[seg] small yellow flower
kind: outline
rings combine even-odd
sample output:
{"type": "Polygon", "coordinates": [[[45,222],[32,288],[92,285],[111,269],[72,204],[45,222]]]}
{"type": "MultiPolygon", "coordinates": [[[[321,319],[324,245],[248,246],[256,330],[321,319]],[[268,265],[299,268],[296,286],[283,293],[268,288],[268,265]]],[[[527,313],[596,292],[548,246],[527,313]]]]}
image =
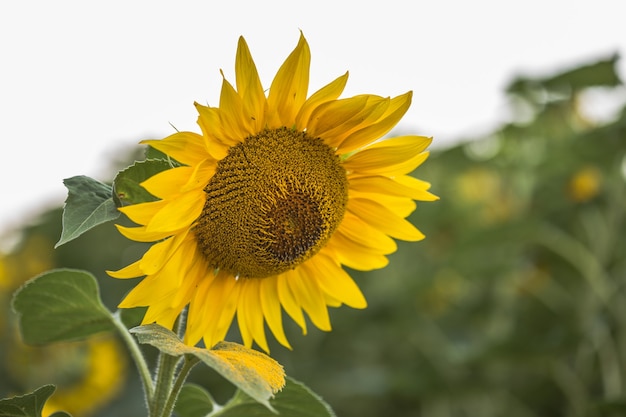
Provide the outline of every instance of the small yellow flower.
{"type": "Polygon", "coordinates": [[[581,203],[589,201],[598,195],[601,189],[602,175],[598,168],[591,166],[585,166],[577,171],[570,179],[568,186],[568,194],[571,200],[581,203]]]}
{"type": "Polygon", "coordinates": [[[112,401],[119,393],[122,388],[126,375],[127,362],[123,350],[118,341],[111,337],[89,339],[84,342],[74,342],[84,344],[88,349],[84,373],[84,378],[73,386],[65,387],[59,387],[46,403],[44,413],[48,410],[53,411],[63,410],[77,416],[86,416],[92,414],[112,401]]]}
{"type": "Polygon", "coordinates": [[[155,242],[139,261],[109,275],[118,278],[145,277],[120,304],[121,308],[148,306],[143,323],[155,322],[170,329],[183,308],[189,305],[184,343],[194,345],[202,339],[208,348],[224,338],[235,317],[246,347],[255,342],[265,351],[269,351],[264,328],[265,323],[281,344],[290,347],[283,329],[281,306],[306,334],[305,312],[316,327],[331,330],[327,307],[345,304],[354,308],[366,308],[365,297],[341,265],[362,271],[386,267],[387,255],[397,250],[393,238],[417,242],[425,236],[405,219],[416,207],[414,200],[432,201],[438,198],[428,192],[429,184],[408,175],[428,157],[429,137],[405,136],[379,141],[403,116],[411,103],[411,92],[391,99],[367,94],[339,100],[349,75],[345,73],[307,98],[309,78],[310,50],[302,34],[296,48],[281,66],[266,96],[245,40],[240,38],[235,62],[236,86],[223,79],[219,108],[196,104],[202,134],[181,131],[164,139],[143,141],[182,164],[147,179],[142,186],[160,200],[123,207],[121,211],[140,226],[132,228],[117,226],[122,234],[133,241],[155,242]]]}
{"type": "Polygon", "coordinates": [[[510,220],[516,213],[520,204],[518,199],[503,180],[501,175],[497,172],[487,168],[478,167],[474,168],[469,168],[456,178],[456,189],[461,203],[467,205],[473,214],[473,218],[476,220],[475,224],[483,225],[487,225],[510,220]]]}
{"type": "Polygon", "coordinates": [[[8,347],[6,357],[7,377],[17,385],[33,389],[47,383],[53,383],[57,389],[45,404],[42,415],[47,416],[57,411],[65,411],[75,416],[88,416],[96,413],[109,403],[118,395],[126,380],[127,358],[119,341],[113,337],[105,336],[82,341],[64,342],[42,347],[32,347],[20,344],[16,337],[8,347]]]}

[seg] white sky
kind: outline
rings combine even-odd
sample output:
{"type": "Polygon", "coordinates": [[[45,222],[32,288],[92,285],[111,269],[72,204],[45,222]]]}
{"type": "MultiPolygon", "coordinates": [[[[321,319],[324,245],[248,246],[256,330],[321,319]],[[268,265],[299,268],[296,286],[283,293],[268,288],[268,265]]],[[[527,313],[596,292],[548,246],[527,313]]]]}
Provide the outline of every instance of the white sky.
{"type": "MultiPolygon", "coordinates": [[[[0,167],[3,196],[0,206],[0,231],[11,229],[50,205],[61,205],[65,198],[64,178],[83,174],[107,181],[106,167],[118,150],[146,138],[161,138],[173,132],[170,123],[180,130],[198,131],[193,101],[217,105],[221,83],[220,68],[232,82],[237,39],[241,34],[246,38],[266,88],[283,60],[297,43],[300,28],[304,32],[312,51],[310,93],[348,70],[351,74],[344,96],[366,93],[391,96],[414,90],[413,105],[398,127],[435,138],[435,146],[446,146],[459,139],[477,136],[505,120],[503,89],[515,74],[541,75],[617,52],[626,57],[625,3],[621,1],[537,0],[510,2],[493,0],[457,1],[367,1],[318,0],[305,2],[292,0],[208,1],[105,1],[24,0],[0,2],[0,132],[4,158],[0,167]]],[[[620,61],[620,75],[626,79],[626,64],[620,61]]]]}

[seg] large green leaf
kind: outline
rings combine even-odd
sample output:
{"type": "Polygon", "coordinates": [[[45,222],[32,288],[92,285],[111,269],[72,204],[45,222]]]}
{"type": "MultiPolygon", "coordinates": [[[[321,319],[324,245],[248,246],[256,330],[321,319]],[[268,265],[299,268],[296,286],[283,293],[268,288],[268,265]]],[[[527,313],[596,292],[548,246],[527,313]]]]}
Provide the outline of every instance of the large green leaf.
{"type": "Polygon", "coordinates": [[[209,393],[202,387],[196,384],[188,383],[182,387],[175,405],[175,414],[180,417],[205,417],[213,410],[213,401],[209,393]]]}
{"type": "Polygon", "coordinates": [[[80,339],[102,331],[114,330],[113,318],[111,314],[101,302],[97,282],[94,276],[84,271],[68,269],[59,269],[47,272],[25,283],[15,294],[13,300],[13,308],[17,312],[19,325],[24,341],[29,344],[39,345],[57,341],[63,341],[80,339]]]}
{"type": "MultiPolygon", "coordinates": [[[[269,401],[275,411],[273,411],[260,404],[242,391],[237,391],[234,397],[217,412],[212,417],[276,417],[277,412],[279,416],[300,417],[336,417],[330,406],[303,384],[287,376],[285,387],[269,401]]],[[[209,414],[214,408],[214,402],[208,392],[201,386],[194,384],[186,384],[182,389],[176,404],[175,413],[181,417],[203,417],[209,414]]]]}
{"type": "Polygon", "coordinates": [[[161,326],[153,324],[133,328],[129,330],[136,335],[140,343],[152,345],[164,353],[173,356],[192,355],[216,371],[256,401],[271,409],[269,400],[277,390],[284,385],[284,371],[281,365],[273,359],[262,353],[245,347],[237,343],[221,342],[211,349],[198,348],[185,345],[173,332],[161,326]]]}
{"type": "Polygon", "coordinates": [[[171,162],[160,159],[151,159],[134,163],[133,165],[119,172],[116,176],[113,183],[114,194],[120,205],[123,203],[128,204],[134,204],[156,200],[158,199],[144,189],[140,184],[147,179],[162,171],[172,168],[171,162]]]}
{"type": "Polygon", "coordinates": [[[112,187],[86,176],[76,176],[63,181],[68,190],[68,196],[66,200],[62,218],[63,226],[61,236],[55,247],[62,245],[78,237],[92,228],[103,223],[116,219],[120,214],[113,199],[112,187]]]}
{"type": "MultiPolygon", "coordinates": [[[[287,378],[287,382],[282,391],[277,394],[270,402],[272,406],[280,416],[299,417],[335,417],[335,414],[327,403],[303,384],[291,378],[287,378]]],[[[232,400],[224,406],[222,410],[214,415],[214,417],[276,417],[275,413],[257,403],[244,393],[238,392],[232,400]]]]}
{"type": "MultiPolygon", "coordinates": [[[[6,399],[0,399],[0,417],[41,417],[43,408],[45,403],[55,390],[54,385],[45,385],[31,393],[6,399]]],[[[62,412],[58,412],[53,415],[56,417],[69,417],[69,414],[62,412]]]]}

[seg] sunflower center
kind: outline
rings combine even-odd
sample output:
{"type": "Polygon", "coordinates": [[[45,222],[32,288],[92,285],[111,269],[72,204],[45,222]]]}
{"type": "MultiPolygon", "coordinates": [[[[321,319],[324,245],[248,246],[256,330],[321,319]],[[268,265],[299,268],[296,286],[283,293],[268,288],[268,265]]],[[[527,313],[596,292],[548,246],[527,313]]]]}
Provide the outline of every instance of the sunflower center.
{"type": "Polygon", "coordinates": [[[206,202],[195,229],[200,248],[211,266],[245,278],[262,278],[279,274],[295,267],[315,255],[327,242],[343,218],[347,201],[348,183],[345,170],[333,150],[320,139],[284,127],[277,129],[265,130],[230,148],[227,156],[218,163],[216,172],[205,188],[206,202]]]}

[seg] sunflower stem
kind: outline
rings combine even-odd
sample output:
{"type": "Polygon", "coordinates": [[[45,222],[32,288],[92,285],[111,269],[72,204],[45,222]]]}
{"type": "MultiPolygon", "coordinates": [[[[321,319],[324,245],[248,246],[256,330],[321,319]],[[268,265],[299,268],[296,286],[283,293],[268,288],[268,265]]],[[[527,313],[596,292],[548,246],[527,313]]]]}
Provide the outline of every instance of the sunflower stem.
{"type": "MultiPolygon", "coordinates": [[[[170,414],[166,414],[166,407],[172,392],[173,385],[176,369],[180,361],[180,357],[171,356],[163,352],[159,352],[158,361],[158,365],[155,374],[155,385],[154,394],[150,406],[151,412],[149,417],[169,417],[170,414]]],[[[179,335],[183,326],[184,319],[179,316],[174,325],[173,331],[179,335]]]]}
{"type": "Polygon", "coordinates": [[[179,394],[183,386],[185,381],[191,370],[200,360],[193,356],[185,355],[184,362],[180,371],[177,376],[171,391],[163,409],[162,417],[168,417],[172,415],[173,409],[179,394]]]}
{"type": "Polygon", "coordinates": [[[156,372],[155,385],[155,389],[151,408],[153,412],[150,417],[168,417],[169,415],[165,414],[165,408],[172,391],[172,386],[176,369],[180,358],[176,357],[160,352],[159,355],[158,367],[156,372]]]}
{"type": "Polygon", "coordinates": [[[154,394],[154,387],[152,381],[150,372],[146,361],[137,342],[135,340],[122,321],[120,316],[120,312],[118,309],[113,315],[113,322],[122,338],[126,344],[133,359],[138,369],[144,390],[145,398],[149,408],[154,394]]]}

